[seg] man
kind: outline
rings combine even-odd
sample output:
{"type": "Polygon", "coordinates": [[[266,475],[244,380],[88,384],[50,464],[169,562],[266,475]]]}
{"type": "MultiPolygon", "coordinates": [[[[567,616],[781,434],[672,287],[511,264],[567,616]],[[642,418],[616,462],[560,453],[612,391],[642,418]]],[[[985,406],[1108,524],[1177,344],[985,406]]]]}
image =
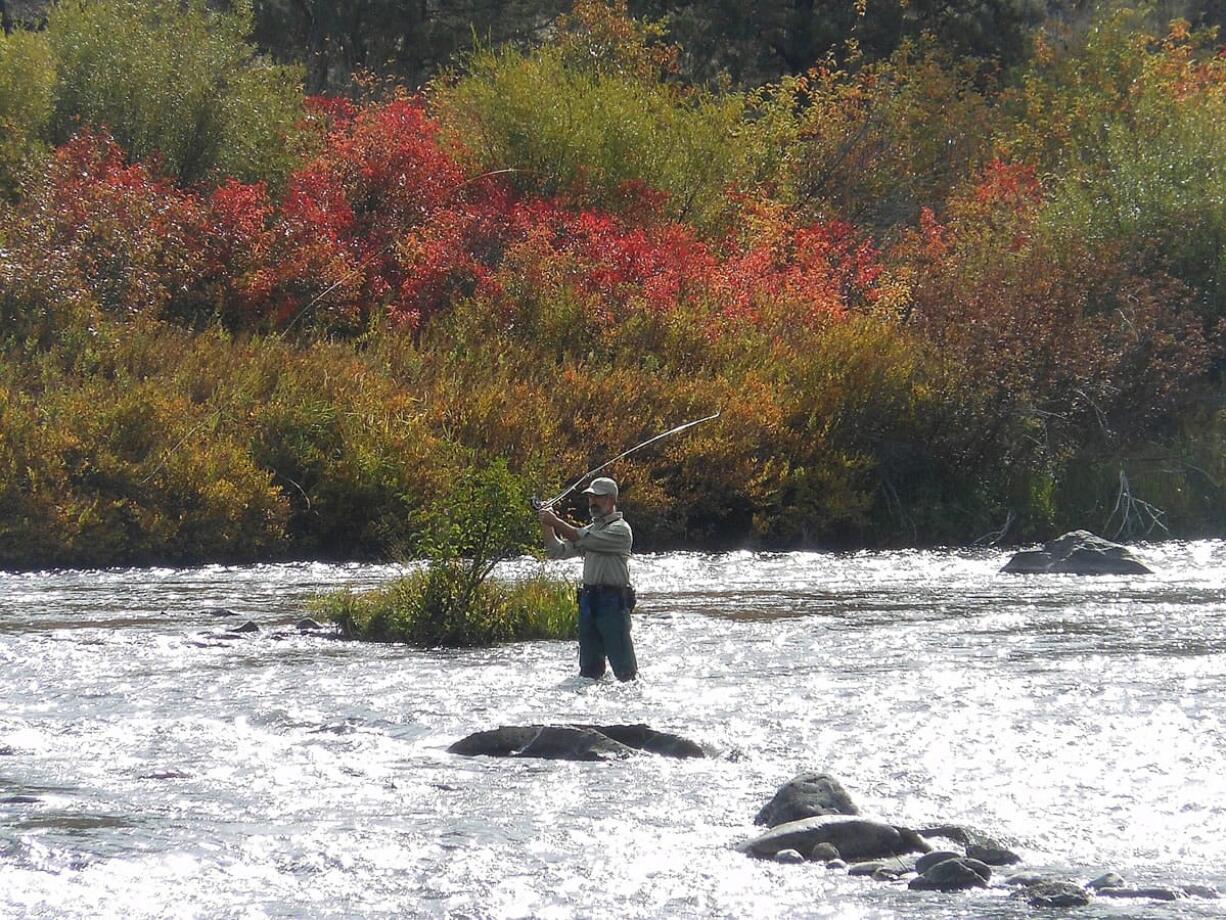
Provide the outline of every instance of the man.
{"type": "Polygon", "coordinates": [[[635,680],[637,673],[637,664],[631,636],[630,609],[632,605],[628,565],[633,539],[631,528],[616,507],[618,488],[614,480],[603,477],[593,480],[583,494],[587,496],[592,521],[588,526],[577,528],[563,520],[546,507],[539,514],[547,556],[552,559],[583,557],[583,585],[579,594],[579,647],[581,676],[600,678],[606,670],[606,657],[619,681],[635,680]]]}

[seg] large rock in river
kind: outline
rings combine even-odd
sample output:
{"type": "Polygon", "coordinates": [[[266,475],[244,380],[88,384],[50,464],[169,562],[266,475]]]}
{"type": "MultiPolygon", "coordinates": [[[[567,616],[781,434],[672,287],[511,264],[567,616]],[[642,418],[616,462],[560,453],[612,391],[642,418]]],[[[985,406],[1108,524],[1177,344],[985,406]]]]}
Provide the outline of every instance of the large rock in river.
{"type": "Polygon", "coordinates": [[[1110,542],[1087,531],[1075,531],[1066,534],[1044,545],[1043,549],[1023,551],[1015,554],[1001,570],[1003,573],[1028,574],[1121,575],[1152,574],[1152,570],[1139,560],[1127,547],[1110,542]]]}
{"type": "Polygon", "coordinates": [[[838,780],[824,773],[803,773],[795,777],[778,789],[773,797],[757,814],[753,823],[770,827],[807,818],[833,814],[850,815],[860,815],[859,810],[838,780]]]}
{"type": "Polygon", "coordinates": [[[738,847],[741,851],[757,857],[772,858],[780,850],[793,849],[805,854],[812,853],[818,843],[829,843],[835,847],[843,859],[850,861],[877,859],[914,852],[928,852],[932,847],[911,829],[857,816],[825,815],[781,824],[738,847]]]}
{"type": "Polygon", "coordinates": [[[505,726],[472,734],[449,746],[448,752],[465,756],[515,757],[590,761],[616,759],[632,755],[640,751],[678,758],[706,757],[708,753],[703,747],[678,735],[654,730],[645,725],[551,725],[505,726]]]}

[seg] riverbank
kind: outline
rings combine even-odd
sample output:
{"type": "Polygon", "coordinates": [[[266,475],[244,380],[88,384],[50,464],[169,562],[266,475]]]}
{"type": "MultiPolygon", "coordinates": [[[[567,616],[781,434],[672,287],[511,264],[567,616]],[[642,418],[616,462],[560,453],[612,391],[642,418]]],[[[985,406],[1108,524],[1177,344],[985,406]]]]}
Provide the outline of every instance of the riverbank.
{"type": "Polygon", "coordinates": [[[718,411],[721,418],[614,468],[641,549],[830,548],[951,545],[1039,540],[1080,527],[1125,540],[1226,534],[1226,325],[1226,65],[1213,34],[1112,5],[1067,36],[1057,22],[1034,28],[1024,57],[1011,70],[917,39],[865,60],[855,40],[811,71],[751,90],[687,79],[663,25],[629,18],[624,3],[578,3],[539,46],[479,49],[422,91],[363,84],[352,98],[303,96],[295,68],[271,65],[250,42],[250,11],[104,1],[56,5],[44,29],[0,37],[0,86],[12,87],[0,168],[0,569],[423,556],[421,520],[445,510],[452,482],[504,461],[523,494],[545,494],[651,434],[718,411]]]}

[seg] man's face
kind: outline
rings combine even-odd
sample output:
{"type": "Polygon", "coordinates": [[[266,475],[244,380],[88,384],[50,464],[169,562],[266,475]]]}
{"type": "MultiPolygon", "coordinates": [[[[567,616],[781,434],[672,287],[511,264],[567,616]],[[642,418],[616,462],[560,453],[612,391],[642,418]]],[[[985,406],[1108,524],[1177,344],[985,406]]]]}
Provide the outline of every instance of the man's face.
{"type": "Polygon", "coordinates": [[[614,499],[610,496],[592,495],[588,495],[588,500],[589,512],[594,515],[598,514],[603,515],[611,511],[614,504],[614,499]]]}

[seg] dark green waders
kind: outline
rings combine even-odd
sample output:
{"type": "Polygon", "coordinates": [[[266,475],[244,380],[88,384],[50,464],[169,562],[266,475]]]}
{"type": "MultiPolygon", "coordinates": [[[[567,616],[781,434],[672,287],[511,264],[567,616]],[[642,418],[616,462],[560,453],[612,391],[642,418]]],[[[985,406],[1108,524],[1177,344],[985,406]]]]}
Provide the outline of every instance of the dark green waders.
{"type": "Polygon", "coordinates": [[[606,669],[606,657],[619,681],[635,680],[637,673],[637,664],[631,634],[630,614],[622,588],[602,586],[585,586],[579,590],[579,651],[581,676],[595,679],[602,676],[606,669]]]}

